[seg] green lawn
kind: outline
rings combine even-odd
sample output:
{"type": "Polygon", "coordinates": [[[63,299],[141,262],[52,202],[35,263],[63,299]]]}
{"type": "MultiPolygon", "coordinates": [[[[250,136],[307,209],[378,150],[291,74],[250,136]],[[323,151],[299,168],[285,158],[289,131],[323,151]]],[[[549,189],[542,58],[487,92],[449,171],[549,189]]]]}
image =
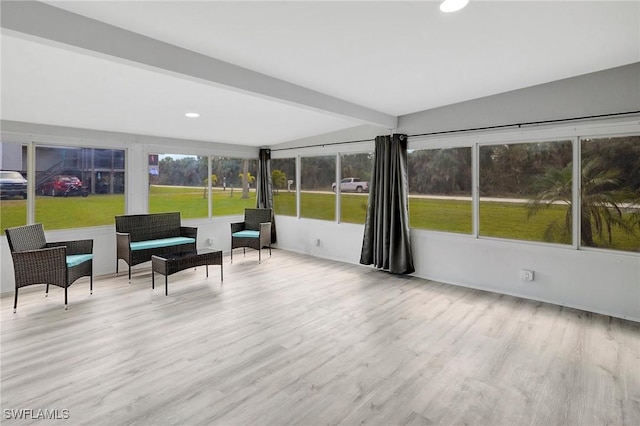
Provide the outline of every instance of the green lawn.
{"type": "MultiPolygon", "coordinates": [[[[87,197],[76,196],[72,197],[59,197],[37,196],[35,206],[35,221],[43,223],[46,230],[60,229],[64,228],[97,226],[114,223],[114,216],[124,214],[124,197],[121,193],[116,195],[91,195],[87,197]]],[[[4,235],[4,229],[26,224],[27,200],[10,199],[0,201],[0,225],[4,235]]]]}
{"type": "MultiPolygon", "coordinates": [[[[197,218],[208,217],[208,208],[204,190],[200,188],[157,186],[150,186],[149,211],[152,213],[174,211],[180,211],[183,218],[197,218]]],[[[213,216],[222,216],[236,214],[243,214],[245,208],[255,208],[255,191],[250,191],[248,199],[241,199],[242,191],[237,189],[232,190],[230,189],[224,190],[214,188],[213,193],[212,206],[213,216]]]]}
{"type": "Polygon", "coordinates": [[[301,193],[300,200],[301,203],[300,208],[300,217],[307,218],[334,221],[335,217],[336,200],[334,194],[318,193],[301,193]]]}
{"type": "MultiPolygon", "coordinates": [[[[91,195],[87,197],[58,197],[36,196],[36,221],[42,222],[47,230],[75,227],[84,227],[114,224],[114,216],[124,213],[124,195],[91,195]]],[[[526,205],[517,203],[482,202],[480,206],[480,234],[486,236],[532,241],[542,241],[546,225],[555,220],[563,222],[565,207],[557,206],[541,211],[534,217],[528,219],[526,205]]],[[[428,229],[468,234],[472,233],[472,207],[470,201],[445,200],[409,197],[410,224],[411,228],[428,229]]],[[[208,217],[207,201],[202,190],[198,188],[164,187],[152,186],[150,192],[150,212],[180,211],[183,218],[208,217]]],[[[249,199],[241,199],[241,190],[225,191],[215,189],[213,195],[213,215],[218,216],[242,214],[245,208],[255,207],[255,192],[251,191],[249,199]]],[[[335,220],[335,195],[328,193],[303,193],[301,199],[302,217],[326,220],[335,220]]],[[[2,232],[9,227],[26,224],[26,199],[0,200],[0,225],[2,232]]],[[[364,223],[366,213],[367,195],[342,194],[342,222],[355,223],[364,223]]],[[[296,216],[295,192],[282,191],[274,194],[275,214],[296,216]]],[[[615,228],[612,248],[629,251],[640,251],[640,235],[627,235],[615,228]]],[[[602,247],[606,246],[606,242],[599,242],[602,247]]]]}
{"type": "Polygon", "coordinates": [[[472,205],[470,201],[445,200],[409,197],[409,220],[411,228],[426,229],[471,234],[472,232],[472,205]]]}
{"type": "Polygon", "coordinates": [[[513,235],[517,235],[517,239],[531,241],[544,241],[544,236],[545,230],[551,222],[556,221],[560,223],[564,223],[566,207],[555,205],[540,211],[534,216],[527,218],[528,210],[526,204],[516,203],[484,202],[480,202],[480,235],[485,236],[508,238],[513,238],[513,235]]]}
{"type": "Polygon", "coordinates": [[[296,207],[296,192],[291,192],[279,191],[274,193],[274,210],[276,214],[280,215],[293,216],[297,216],[296,207]]]}
{"type": "MultiPolygon", "coordinates": [[[[312,193],[303,193],[301,197],[301,203],[302,217],[325,220],[335,220],[335,198],[332,194],[312,193]]],[[[347,194],[341,194],[342,198],[341,222],[354,223],[364,224],[368,199],[367,195],[347,194]]],[[[296,199],[295,192],[279,192],[274,194],[274,209],[277,214],[291,216],[296,216],[296,199]]]]}
{"type": "Polygon", "coordinates": [[[11,227],[26,225],[27,200],[24,200],[15,198],[13,199],[4,199],[0,200],[0,228],[2,231],[2,235],[4,235],[4,230],[11,227]]]}

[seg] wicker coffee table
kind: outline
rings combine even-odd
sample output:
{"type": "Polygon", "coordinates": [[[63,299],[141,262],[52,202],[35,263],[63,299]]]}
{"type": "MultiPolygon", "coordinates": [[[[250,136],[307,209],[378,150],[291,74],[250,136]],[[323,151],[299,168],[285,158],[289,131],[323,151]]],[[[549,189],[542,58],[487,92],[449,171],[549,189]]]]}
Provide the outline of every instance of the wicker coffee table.
{"type": "Polygon", "coordinates": [[[200,250],[178,253],[155,255],[152,256],[152,289],[155,288],[155,273],[157,272],[165,276],[165,295],[168,295],[168,276],[177,272],[190,268],[194,268],[198,266],[206,266],[206,275],[208,278],[208,265],[220,265],[221,282],[223,279],[223,254],[221,250],[211,249],[202,249],[200,250]]]}

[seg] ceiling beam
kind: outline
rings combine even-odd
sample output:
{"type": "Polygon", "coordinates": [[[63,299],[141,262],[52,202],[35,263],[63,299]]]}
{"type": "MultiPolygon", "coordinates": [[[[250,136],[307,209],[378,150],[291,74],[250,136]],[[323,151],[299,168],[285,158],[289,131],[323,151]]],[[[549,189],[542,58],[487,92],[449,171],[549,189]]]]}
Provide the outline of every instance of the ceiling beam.
{"type": "Polygon", "coordinates": [[[377,111],[294,84],[278,79],[136,33],[36,1],[2,1],[1,6],[1,25],[3,29],[54,44],[62,44],[92,54],[159,72],[234,90],[354,120],[359,122],[393,129],[397,127],[397,117],[377,111]]]}

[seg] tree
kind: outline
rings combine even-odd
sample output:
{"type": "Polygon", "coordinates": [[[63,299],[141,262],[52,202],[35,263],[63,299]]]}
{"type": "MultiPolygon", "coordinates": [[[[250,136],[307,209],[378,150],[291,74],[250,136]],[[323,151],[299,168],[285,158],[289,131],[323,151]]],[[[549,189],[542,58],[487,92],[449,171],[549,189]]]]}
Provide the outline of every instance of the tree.
{"type": "MultiPolygon", "coordinates": [[[[203,193],[204,198],[206,198],[209,187],[209,179],[205,178],[203,181],[204,189],[204,195],[203,193]]],[[[216,174],[212,174],[211,177],[211,183],[212,187],[216,185],[217,183],[217,178],[216,174]]]]}
{"type": "MultiPolygon", "coordinates": [[[[612,242],[612,228],[618,228],[630,235],[635,233],[636,217],[626,218],[623,214],[623,205],[634,199],[634,193],[627,187],[623,186],[620,179],[621,172],[616,169],[608,169],[600,158],[594,158],[584,162],[582,169],[581,186],[581,240],[583,245],[592,247],[604,243],[610,246],[612,242]]],[[[564,204],[566,208],[564,225],[560,225],[557,221],[551,222],[545,231],[545,239],[551,241],[570,242],[572,223],[572,163],[561,169],[550,169],[536,180],[534,186],[538,191],[534,199],[529,203],[528,217],[532,217],[540,211],[556,204],[564,204]]]]}
{"type": "Polygon", "coordinates": [[[207,161],[206,157],[185,156],[185,157],[174,158],[169,155],[162,158],[159,162],[159,172],[158,183],[163,185],[186,186],[200,186],[203,178],[207,173],[207,161]]]}
{"type": "Polygon", "coordinates": [[[279,189],[283,189],[286,187],[287,179],[286,175],[285,174],[282,170],[273,170],[271,174],[272,176],[272,184],[275,189],[276,189],[276,193],[279,189]]]}
{"type": "Polygon", "coordinates": [[[255,181],[255,177],[250,174],[249,169],[249,161],[245,159],[243,162],[243,172],[239,174],[242,182],[242,199],[249,199],[249,186],[255,181]]]}
{"type": "MultiPolygon", "coordinates": [[[[218,179],[216,174],[212,174],[211,177],[211,185],[214,186],[218,183],[217,182],[218,179]]],[[[203,182],[205,187],[208,187],[209,183],[209,179],[205,178],[203,182]]]]}

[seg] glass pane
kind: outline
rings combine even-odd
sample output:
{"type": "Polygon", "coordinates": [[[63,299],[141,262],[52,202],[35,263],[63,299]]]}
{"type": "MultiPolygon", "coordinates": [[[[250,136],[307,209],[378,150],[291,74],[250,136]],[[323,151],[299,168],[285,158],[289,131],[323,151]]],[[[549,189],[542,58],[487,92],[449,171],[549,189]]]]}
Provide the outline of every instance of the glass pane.
{"type": "Polygon", "coordinates": [[[316,157],[305,157],[301,159],[301,193],[300,197],[301,203],[300,210],[301,208],[300,216],[306,218],[320,219],[324,220],[335,221],[335,195],[332,190],[332,185],[335,181],[336,171],[336,156],[318,156],[316,157]]]}
{"type": "Polygon", "coordinates": [[[640,135],[625,137],[589,139],[582,139],[581,230],[581,244],[590,247],[597,247],[636,252],[640,252],[640,135]]]}
{"type": "Polygon", "coordinates": [[[281,215],[296,216],[296,188],[295,181],[296,177],[295,168],[295,158],[287,158],[283,159],[271,159],[271,171],[273,188],[274,204],[275,213],[281,215]]]}
{"type": "Polygon", "coordinates": [[[207,186],[206,182],[208,166],[208,161],[207,157],[200,156],[173,154],[150,154],[149,159],[149,209],[151,213],[180,211],[182,218],[195,218],[208,217],[208,195],[206,191],[207,186]]]}
{"type": "MultiPolygon", "coordinates": [[[[341,180],[340,184],[341,198],[341,222],[356,223],[364,224],[365,222],[368,199],[369,187],[371,176],[373,161],[373,153],[356,154],[342,155],[341,160],[341,180]]],[[[332,190],[336,190],[335,181],[332,185],[332,190]]]]}
{"type": "Polygon", "coordinates": [[[408,155],[409,200],[409,211],[410,227],[417,228],[470,234],[472,230],[471,147],[421,150],[412,151],[408,155]]]}
{"type": "Polygon", "coordinates": [[[236,214],[244,214],[244,208],[255,208],[255,189],[257,170],[257,159],[245,159],[222,157],[212,157],[212,174],[213,196],[212,201],[213,205],[212,210],[214,216],[222,216],[236,214]]]}
{"type": "Polygon", "coordinates": [[[35,222],[42,222],[46,230],[105,225],[113,224],[115,215],[124,214],[125,206],[124,188],[125,184],[124,151],[107,149],[36,146],[36,178],[35,189],[37,195],[35,205],[35,222]]]}
{"type": "Polygon", "coordinates": [[[25,225],[27,220],[27,146],[19,144],[0,142],[0,162],[1,166],[0,175],[0,227],[3,235],[6,228],[25,225]]]}
{"type": "Polygon", "coordinates": [[[572,240],[572,146],[571,141],[507,144],[480,147],[480,235],[522,240],[570,244],[572,240]]]}

